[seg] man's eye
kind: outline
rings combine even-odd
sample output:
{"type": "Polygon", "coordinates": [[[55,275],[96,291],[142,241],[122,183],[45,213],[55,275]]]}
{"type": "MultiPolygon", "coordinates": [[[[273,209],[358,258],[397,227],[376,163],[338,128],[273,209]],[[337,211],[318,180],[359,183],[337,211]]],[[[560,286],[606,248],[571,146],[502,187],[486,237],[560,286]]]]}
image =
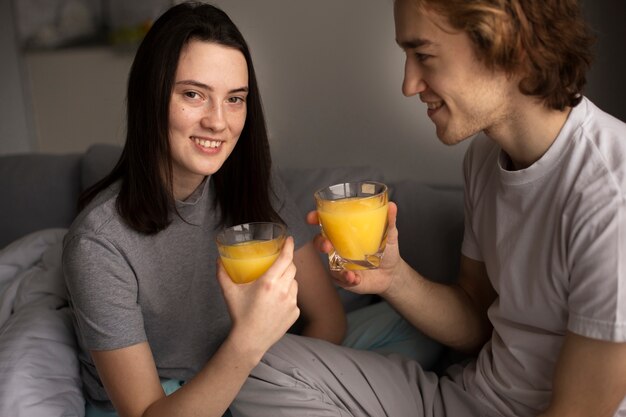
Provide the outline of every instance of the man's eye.
{"type": "Polygon", "coordinates": [[[417,59],[419,62],[423,62],[427,60],[427,59],[431,57],[430,55],[419,53],[415,53],[415,55],[417,59]]]}

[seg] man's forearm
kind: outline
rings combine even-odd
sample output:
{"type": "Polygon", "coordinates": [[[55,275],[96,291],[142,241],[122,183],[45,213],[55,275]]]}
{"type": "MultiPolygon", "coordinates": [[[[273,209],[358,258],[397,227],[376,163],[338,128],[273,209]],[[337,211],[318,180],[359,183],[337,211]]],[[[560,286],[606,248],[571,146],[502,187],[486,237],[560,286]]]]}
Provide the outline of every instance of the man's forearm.
{"type": "Polygon", "coordinates": [[[473,353],[480,349],[490,336],[492,328],[486,316],[486,312],[474,303],[463,287],[456,284],[442,284],[428,280],[411,268],[408,264],[404,263],[400,276],[395,279],[396,284],[386,293],[382,295],[394,308],[418,329],[430,337],[454,349],[469,353],[473,353]]]}

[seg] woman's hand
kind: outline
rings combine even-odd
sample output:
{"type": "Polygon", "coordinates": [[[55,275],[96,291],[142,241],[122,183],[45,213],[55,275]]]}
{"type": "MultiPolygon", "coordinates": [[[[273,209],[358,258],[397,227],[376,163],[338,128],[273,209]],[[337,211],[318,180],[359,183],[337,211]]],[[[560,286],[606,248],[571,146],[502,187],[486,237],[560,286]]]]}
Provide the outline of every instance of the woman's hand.
{"type": "Polygon", "coordinates": [[[288,237],[276,261],[261,277],[254,281],[246,284],[235,284],[231,280],[220,261],[218,263],[218,270],[217,274],[233,324],[230,336],[236,339],[242,349],[250,350],[259,360],[266,350],[282,337],[296,320],[300,313],[297,303],[298,284],[295,279],[296,268],[293,262],[294,243],[292,237],[288,237]]]}
{"type": "MultiPolygon", "coordinates": [[[[395,203],[389,202],[388,217],[387,242],[379,269],[350,271],[346,270],[339,272],[330,272],[337,285],[353,292],[361,294],[378,294],[382,295],[389,290],[402,265],[403,261],[400,256],[398,245],[398,232],[396,225],[397,207],[395,203]]],[[[320,234],[314,238],[315,245],[322,253],[329,253],[333,248],[332,243],[324,236],[320,234]]],[[[307,223],[315,225],[319,224],[317,211],[310,211],[307,216],[307,223]]]]}

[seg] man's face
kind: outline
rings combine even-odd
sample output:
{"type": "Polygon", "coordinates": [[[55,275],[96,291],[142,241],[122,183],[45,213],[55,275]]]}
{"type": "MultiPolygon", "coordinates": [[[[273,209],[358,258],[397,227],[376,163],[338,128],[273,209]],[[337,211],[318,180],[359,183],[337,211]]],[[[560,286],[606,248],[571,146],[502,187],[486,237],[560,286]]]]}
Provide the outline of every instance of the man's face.
{"type": "Polygon", "coordinates": [[[431,10],[418,7],[413,0],[396,0],[394,10],[397,42],[406,53],[405,73],[402,91],[406,97],[419,94],[420,100],[427,104],[427,114],[435,124],[437,135],[442,142],[450,145],[455,144],[481,131],[502,130],[511,119],[513,98],[518,96],[517,81],[501,71],[490,70],[478,60],[468,34],[453,29],[444,17],[431,10]]]}

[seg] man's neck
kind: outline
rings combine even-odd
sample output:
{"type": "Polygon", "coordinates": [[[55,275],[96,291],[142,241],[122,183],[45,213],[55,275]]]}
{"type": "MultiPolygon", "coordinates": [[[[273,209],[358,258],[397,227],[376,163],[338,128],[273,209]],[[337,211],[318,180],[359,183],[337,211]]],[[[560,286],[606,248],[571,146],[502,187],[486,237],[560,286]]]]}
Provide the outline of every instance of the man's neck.
{"type": "Polygon", "coordinates": [[[571,110],[570,106],[562,111],[550,109],[531,97],[525,96],[512,107],[508,118],[497,125],[485,130],[486,135],[498,143],[510,158],[514,170],[525,169],[541,158],[556,139],[566,121],[571,110]]]}

